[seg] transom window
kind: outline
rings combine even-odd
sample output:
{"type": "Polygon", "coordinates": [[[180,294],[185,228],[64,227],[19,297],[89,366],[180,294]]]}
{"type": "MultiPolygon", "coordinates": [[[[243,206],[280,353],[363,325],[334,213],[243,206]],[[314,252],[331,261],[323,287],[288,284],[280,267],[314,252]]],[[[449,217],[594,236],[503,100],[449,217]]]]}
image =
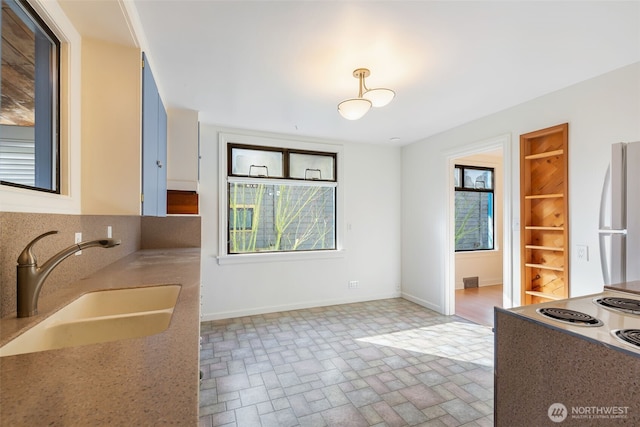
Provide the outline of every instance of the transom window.
{"type": "Polygon", "coordinates": [[[494,169],[484,167],[456,165],[454,171],[455,201],[455,252],[464,251],[490,250],[494,249],[494,169]]]}
{"type": "Polygon", "coordinates": [[[227,231],[227,254],[329,250],[336,250],[336,196],[337,184],[336,153],[296,150],[285,148],[257,146],[229,143],[227,147],[227,198],[228,208],[227,231]]]}

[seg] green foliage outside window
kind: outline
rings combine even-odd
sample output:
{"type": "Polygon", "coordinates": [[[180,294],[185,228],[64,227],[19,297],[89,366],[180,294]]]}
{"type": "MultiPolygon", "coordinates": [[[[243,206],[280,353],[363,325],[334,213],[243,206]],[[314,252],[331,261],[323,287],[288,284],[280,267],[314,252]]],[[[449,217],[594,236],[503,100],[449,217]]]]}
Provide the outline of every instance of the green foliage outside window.
{"type": "Polygon", "coordinates": [[[266,251],[278,252],[286,251],[335,249],[335,187],[323,186],[283,184],[279,185],[263,184],[230,183],[229,188],[229,253],[248,253],[266,251]],[[245,224],[249,205],[253,216],[250,229],[240,229],[232,227],[233,224],[245,224]]]}

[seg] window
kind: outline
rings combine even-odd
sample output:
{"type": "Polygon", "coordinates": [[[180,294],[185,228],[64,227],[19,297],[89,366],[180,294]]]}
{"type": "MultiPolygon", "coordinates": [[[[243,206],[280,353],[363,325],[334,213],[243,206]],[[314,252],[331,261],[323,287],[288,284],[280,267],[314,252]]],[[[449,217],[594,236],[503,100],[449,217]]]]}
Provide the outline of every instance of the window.
{"type": "Polygon", "coordinates": [[[456,165],[454,171],[455,199],[455,251],[493,250],[494,244],[494,169],[481,167],[456,165]]]}
{"type": "Polygon", "coordinates": [[[227,230],[227,254],[332,250],[336,250],[336,153],[296,150],[283,148],[227,144],[227,199],[228,207],[227,230]]]}
{"type": "Polygon", "coordinates": [[[0,180],[3,184],[59,193],[59,155],[58,124],[59,98],[58,94],[60,42],[30,6],[23,0],[2,0],[1,30],[2,36],[1,56],[2,60],[1,86],[2,98],[0,113],[0,180]]]}

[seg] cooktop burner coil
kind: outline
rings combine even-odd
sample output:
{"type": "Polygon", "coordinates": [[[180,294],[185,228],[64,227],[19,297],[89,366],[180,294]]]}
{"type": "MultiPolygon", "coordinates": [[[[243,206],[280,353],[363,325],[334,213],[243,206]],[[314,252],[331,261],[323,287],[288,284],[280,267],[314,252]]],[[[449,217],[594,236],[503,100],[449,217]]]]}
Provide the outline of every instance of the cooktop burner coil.
{"type": "Polygon", "coordinates": [[[640,315],[640,300],[628,298],[616,297],[603,297],[601,298],[597,298],[593,301],[597,304],[606,308],[612,309],[630,314],[640,315]]]}
{"type": "Polygon", "coordinates": [[[640,348],[640,329],[619,329],[617,330],[612,330],[611,334],[619,340],[627,344],[629,344],[637,348],[640,348]]]}
{"type": "Polygon", "coordinates": [[[546,307],[542,308],[539,308],[535,311],[544,316],[561,322],[578,326],[601,326],[604,324],[600,320],[588,314],[563,308],[551,307],[546,307]]]}

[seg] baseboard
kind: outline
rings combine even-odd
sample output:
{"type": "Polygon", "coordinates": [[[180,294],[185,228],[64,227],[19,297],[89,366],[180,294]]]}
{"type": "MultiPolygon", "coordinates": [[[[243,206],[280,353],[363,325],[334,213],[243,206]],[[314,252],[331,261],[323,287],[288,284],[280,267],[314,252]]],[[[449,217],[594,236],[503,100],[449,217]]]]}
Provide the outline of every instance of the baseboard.
{"type": "MultiPolygon", "coordinates": [[[[479,280],[478,286],[481,287],[499,285],[503,283],[503,277],[498,277],[500,278],[480,279],[479,280]]],[[[456,282],[455,286],[455,290],[460,290],[464,289],[464,285],[463,282],[456,282]]]]}
{"type": "Polygon", "coordinates": [[[438,305],[422,299],[406,293],[402,291],[401,297],[415,303],[421,306],[429,309],[441,314],[445,313],[444,312],[440,306],[438,305]]]}
{"type": "Polygon", "coordinates": [[[270,306],[258,307],[250,309],[234,310],[222,312],[203,314],[200,321],[209,321],[226,319],[271,313],[312,308],[371,301],[403,297],[400,292],[393,292],[381,294],[355,297],[334,299],[318,301],[310,301],[298,303],[275,306],[270,306]]]}

